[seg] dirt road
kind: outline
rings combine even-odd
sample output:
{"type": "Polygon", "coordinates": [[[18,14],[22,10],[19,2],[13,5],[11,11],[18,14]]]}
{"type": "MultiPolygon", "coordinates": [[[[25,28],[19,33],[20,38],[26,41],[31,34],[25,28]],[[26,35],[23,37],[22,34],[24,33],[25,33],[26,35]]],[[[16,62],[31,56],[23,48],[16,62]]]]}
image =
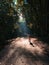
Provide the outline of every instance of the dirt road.
{"type": "Polygon", "coordinates": [[[37,38],[31,38],[31,42],[33,43],[34,47],[31,45],[30,46],[29,39],[27,38],[21,37],[23,38],[18,37],[18,38],[12,40],[13,41],[10,40],[8,41],[11,41],[9,46],[8,44],[0,53],[0,65],[49,65],[49,57],[46,55],[48,50],[49,50],[49,46],[45,43],[44,44],[41,40],[40,42],[37,38]]]}

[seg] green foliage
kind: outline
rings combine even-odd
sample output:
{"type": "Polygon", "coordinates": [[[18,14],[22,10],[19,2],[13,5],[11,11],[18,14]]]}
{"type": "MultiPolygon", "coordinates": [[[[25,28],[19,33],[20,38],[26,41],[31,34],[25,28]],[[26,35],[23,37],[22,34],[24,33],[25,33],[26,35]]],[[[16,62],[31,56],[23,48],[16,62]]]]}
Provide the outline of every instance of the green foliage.
{"type": "MultiPolygon", "coordinates": [[[[47,12],[46,14],[47,10],[46,12],[47,7],[46,9],[47,5],[47,1],[45,0],[44,1],[40,0],[31,0],[33,1],[30,0],[29,4],[24,4],[22,7],[23,10],[22,11],[26,18],[26,22],[29,29],[30,27],[31,32],[32,30],[34,35],[35,32],[37,35],[42,35],[40,36],[47,35],[47,26],[46,28],[47,24],[46,26],[47,22],[46,24],[47,20],[47,12]],[[45,34],[45,32],[46,32],[46,33],[45,34]]],[[[18,22],[18,18],[17,13],[14,8],[11,7],[12,0],[11,2],[9,2],[6,0],[0,0],[0,39],[3,40],[1,39],[5,40],[11,38],[13,35],[13,33],[16,27],[18,30],[17,26],[18,28],[19,26],[15,24],[18,22]]]]}
{"type": "Polygon", "coordinates": [[[6,39],[8,39],[12,37],[13,31],[14,30],[14,25],[16,22],[18,18],[18,16],[17,16],[17,12],[15,12],[14,8],[10,7],[10,3],[5,0],[2,0],[0,1],[0,40],[1,40],[0,42],[3,41],[4,42],[6,39]],[[15,17],[14,15],[16,15],[15,17]],[[3,40],[4,40],[4,41],[3,40]]]}

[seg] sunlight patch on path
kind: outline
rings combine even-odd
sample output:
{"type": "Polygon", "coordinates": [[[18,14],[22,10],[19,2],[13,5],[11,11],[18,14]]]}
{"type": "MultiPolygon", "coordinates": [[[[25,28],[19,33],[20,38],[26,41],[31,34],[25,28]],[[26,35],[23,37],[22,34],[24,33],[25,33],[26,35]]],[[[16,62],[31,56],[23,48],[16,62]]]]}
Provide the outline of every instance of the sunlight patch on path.
{"type": "Polygon", "coordinates": [[[16,38],[14,42],[13,40],[12,43],[16,46],[14,47],[19,47],[24,48],[34,54],[43,55],[44,48],[42,48],[43,45],[43,47],[45,46],[41,43],[43,42],[37,42],[39,41],[35,38],[31,38],[31,42],[33,43],[34,47],[30,45],[29,40],[30,39],[26,38],[22,37],[23,38],[16,38]]]}

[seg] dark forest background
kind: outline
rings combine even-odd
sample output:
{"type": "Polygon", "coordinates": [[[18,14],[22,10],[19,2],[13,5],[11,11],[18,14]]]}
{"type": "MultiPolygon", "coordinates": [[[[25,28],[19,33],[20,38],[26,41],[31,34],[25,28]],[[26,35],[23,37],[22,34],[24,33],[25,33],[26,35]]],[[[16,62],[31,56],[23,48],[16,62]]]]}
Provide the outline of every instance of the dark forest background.
{"type": "MultiPolygon", "coordinates": [[[[27,23],[28,28],[32,31],[32,34],[31,34],[33,37],[36,37],[43,41],[46,42],[49,44],[49,0],[27,0],[28,1],[28,4],[25,4],[21,7],[24,8],[24,12],[23,13],[26,15],[27,12],[26,20],[27,22],[26,23],[27,23]]],[[[18,16],[17,16],[17,13],[13,7],[11,7],[12,0],[0,0],[0,47],[3,47],[5,44],[8,44],[8,42],[6,40],[9,40],[9,39],[15,38],[15,37],[18,37],[18,35],[20,36],[19,34],[17,34],[19,31],[18,31],[19,25],[16,24],[17,21],[18,21],[18,16]],[[16,14],[16,16],[14,16],[16,14]],[[16,34],[15,34],[16,33],[16,34]]]]}

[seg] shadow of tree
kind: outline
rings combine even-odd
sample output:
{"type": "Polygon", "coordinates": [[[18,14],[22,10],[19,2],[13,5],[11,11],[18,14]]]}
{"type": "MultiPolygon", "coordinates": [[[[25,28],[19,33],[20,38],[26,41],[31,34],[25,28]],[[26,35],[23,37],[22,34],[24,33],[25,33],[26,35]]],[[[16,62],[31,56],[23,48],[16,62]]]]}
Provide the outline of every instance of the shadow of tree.
{"type": "MultiPolygon", "coordinates": [[[[33,65],[31,64],[37,65],[39,62],[43,65],[48,65],[49,63],[49,58],[46,56],[44,56],[40,55],[40,56],[37,54],[35,55],[27,50],[23,48],[19,47],[15,48],[15,49],[11,55],[12,56],[6,57],[5,58],[3,57],[4,58],[5,62],[2,60],[2,62],[6,65],[12,65],[10,64],[17,65],[17,64],[22,65],[20,64],[19,63],[19,62],[23,64],[23,65],[28,65],[26,64],[30,65],[33,65]],[[7,60],[5,60],[5,59],[6,59],[7,60]],[[25,64],[24,64],[24,63],[25,63],[25,64]]],[[[5,54],[2,55],[6,56],[8,54],[3,55],[5,54]]],[[[4,51],[7,52],[9,50],[4,51]]],[[[14,49],[14,48],[13,47],[13,49],[14,49]]],[[[0,58],[0,60],[1,60],[1,59],[0,58]]],[[[40,65],[40,64],[39,63],[39,65],[40,65]]]]}

